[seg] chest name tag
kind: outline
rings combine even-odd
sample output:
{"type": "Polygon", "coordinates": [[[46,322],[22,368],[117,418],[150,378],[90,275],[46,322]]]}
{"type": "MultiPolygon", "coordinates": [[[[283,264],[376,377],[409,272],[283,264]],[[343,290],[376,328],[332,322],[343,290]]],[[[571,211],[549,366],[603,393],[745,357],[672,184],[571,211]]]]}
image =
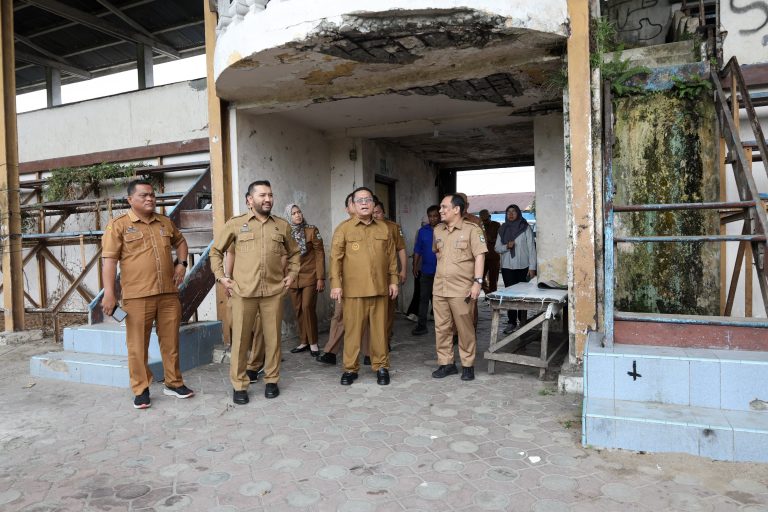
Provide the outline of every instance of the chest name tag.
{"type": "Polygon", "coordinates": [[[240,232],[248,232],[250,231],[248,225],[249,224],[245,224],[240,228],[240,232]]]}

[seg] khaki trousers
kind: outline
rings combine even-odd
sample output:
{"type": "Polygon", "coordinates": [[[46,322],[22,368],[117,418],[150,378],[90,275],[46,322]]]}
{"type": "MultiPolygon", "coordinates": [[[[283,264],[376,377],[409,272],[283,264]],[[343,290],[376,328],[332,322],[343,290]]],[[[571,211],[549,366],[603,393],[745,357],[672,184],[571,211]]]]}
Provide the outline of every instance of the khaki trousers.
{"type": "Polygon", "coordinates": [[[316,344],[318,339],[317,317],[316,313],[317,291],[315,285],[302,288],[294,289],[289,289],[290,298],[296,315],[299,332],[298,344],[316,344]]]}
{"type": "Polygon", "coordinates": [[[230,379],[234,390],[247,390],[250,380],[246,375],[248,350],[252,347],[254,338],[253,334],[257,313],[261,320],[261,330],[263,334],[264,362],[265,375],[263,380],[267,383],[277,383],[279,379],[282,309],[282,293],[267,297],[240,297],[236,295],[231,298],[232,304],[232,324],[233,328],[231,354],[230,373],[230,379]]]}
{"type": "Polygon", "coordinates": [[[376,371],[381,368],[389,368],[389,356],[387,348],[386,325],[388,296],[376,296],[372,297],[352,298],[344,298],[344,323],[345,333],[344,356],[344,368],[346,372],[359,372],[359,355],[364,332],[367,328],[370,338],[370,346],[372,369],[376,371]]]}
{"type": "Polygon", "coordinates": [[[249,353],[247,367],[248,370],[256,371],[261,369],[264,367],[265,359],[264,339],[260,316],[257,312],[253,328],[253,335],[251,349],[249,353]]]}
{"type": "MultiPolygon", "coordinates": [[[[337,302],[335,305],[334,314],[331,320],[331,322],[328,341],[323,349],[323,353],[328,353],[337,354],[344,335],[343,308],[343,301],[341,305],[337,302]]],[[[368,355],[370,337],[367,328],[363,335],[361,344],[363,353],[368,355]]]]}
{"type": "Polygon", "coordinates": [[[181,307],[177,292],[140,298],[124,299],[122,306],[126,313],[126,339],[130,385],[134,395],[139,395],[150,386],[153,376],[147,363],[149,343],[153,322],[156,322],[156,328],[162,360],[165,386],[176,388],[184,384],[179,366],[179,330],[181,318],[181,307]]]}
{"type": "Polygon", "coordinates": [[[459,339],[458,346],[462,366],[467,367],[474,366],[476,354],[476,335],[473,323],[473,313],[476,309],[476,301],[471,301],[468,305],[463,297],[441,297],[433,295],[433,307],[435,323],[436,348],[438,365],[452,365],[454,361],[453,340],[452,342],[453,330],[452,324],[455,324],[459,339]]]}
{"type": "Polygon", "coordinates": [[[386,333],[387,335],[387,339],[391,338],[393,331],[394,315],[395,317],[396,300],[388,300],[387,319],[387,328],[386,333]]]}

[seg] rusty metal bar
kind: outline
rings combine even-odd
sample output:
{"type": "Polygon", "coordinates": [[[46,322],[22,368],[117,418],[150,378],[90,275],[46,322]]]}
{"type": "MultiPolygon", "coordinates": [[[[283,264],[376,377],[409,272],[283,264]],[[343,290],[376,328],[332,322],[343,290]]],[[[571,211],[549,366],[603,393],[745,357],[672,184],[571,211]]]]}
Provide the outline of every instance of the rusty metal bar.
{"type": "MultiPolygon", "coordinates": [[[[728,289],[728,293],[724,313],[725,316],[731,316],[733,306],[739,277],[744,259],[744,254],[747,243],[742,241],[739,245],[733,271],[730,285],[728,289]]],[[[749,230],[749,226],[745,223],[742,229],[742,234],[747,234],[749,230]]]]}
{"type": "Polygon", "coordinates": [[[676,315],[671,314],[651,313],[635,313],[616,311],[613,319],[621,321],[650,322],[675,324],[690,325],[705,325],[739,327],[768,328],[768,318],[723,317],[719,316],[676,315]]]}
{"type": "Polygon", "coordinates": [[[614,238],[615,243],[663,243],[716,242],[728,241],[765,242],[767,237],[762,234],[757,235],[709,235],[687,236],[678,236],[674,235],[666,236],[640,236],[618,237],[614,238]]]}
{"type": "Polygon", "coordinates": [[[613,129],[613,119],[611,81],[605,81],[603,88],[603,128],[604,132],[603,147],[603,163],[605,180],[604,187],[604,263],[604,333],[603,342],[604,346],[613,346],[614,336],[614,321],[613,317],[614,309],[615,263],[614,222],[614,188],[612,159],[613,129]]]}
{"type": "Polygon", "coordinates": [[[737,201],[735,202],[720,202],[698,203],[680,203],[633,205],[613,205],[614,212],[631,212],[654,211],[692,210],[722,209],[729,208],[744,208],[755,207],[756,201],[737,201]]]}

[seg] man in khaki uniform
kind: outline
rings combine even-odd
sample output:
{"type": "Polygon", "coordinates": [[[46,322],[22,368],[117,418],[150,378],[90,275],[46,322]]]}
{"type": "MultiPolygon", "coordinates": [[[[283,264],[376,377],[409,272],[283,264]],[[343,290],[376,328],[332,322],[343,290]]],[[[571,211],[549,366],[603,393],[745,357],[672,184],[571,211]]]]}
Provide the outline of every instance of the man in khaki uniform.
{"type": "Polygon", "coordinates": [[[459,353],[463,369],[461,380],[474,380],[474,362],[476,354],[476,335],[472,319],[472,313],[483,282],[484,259],[487,248],[482,230],[463,219],[465,203],[459,194],[446,196],[440,204],[440,214],[442,222],[434,228],[433,249],[437,258],[437,265],[433,288],[433,307],[435,319],[436,345],[438,369],[431,374],[435,379],[458,373],[454,360],[452,341],[452,323],[454,323],[458,332],[459,353]]]}
{"type": "Polygon", "coordinates": [[[104,288],[102,308],[105,315],[112,315],[117,304],[115,285],[118,260],[120,264],[123,308],[126,312],[126,338],[130,383],[134,396],[134,407],[142,410],[151,406],[149,391],[153,376],[147,364],[149,342],[152,326],[155,321],[164,371],[164,394],[181,398],[189,398],[195,393],[184,385],[179,366],[179,329],[181,318],[181,307],[178,295],[178,285],[182,283],[186,273],[188,248],[183,236],[168,217],[155,213],[156,199],[152,184],[147,181],[135,180],[130,182],[127,189],[129,212],[112,219],[107,226],[102,239],[102,253],[104,288]],[[172,249],[176,250],[176,259],[172,259],[172,249]]]}
{"type": "Polygon", "coordinates": [[[244,404],[249,402],[247,391],[250,381],[246,372],[248,351],[252,344],[252,335],[256,314],[260,315],[265,349],[265,398],[276,398],[279,394],[280,343],[282,315],[282,295],[297,277],[299,266],[299,249],[291,234],[290,226],[285,220],[271,215],[273,200],[271,185],[267,180],[253,182],[248,188],[249,213],[231,218],[225,225],[221,233],[217,233],[210,254],[211,267],[219,283],[232,292],[232,320],[233,328],[231,354],[230,377],[233,388],[233,403],[244,404]],[[234,268],[231,278],[226,277],[224,271],[223,256],[231,244],[235,244],[234,268]],[[284,276],[282,254],[287,256],[287,276],[284,276]]]}
{"type": "Polygon", "coordinates": [[[372,218],[373,194],[369,188],[361,187],[353,191],[353,206],[356,217],[339,225],[333,234],[331,258],[331,299],[344,303],[345,344],[344,349],[344,372],[341,378],[341,385],[350,385],[358,378],[360,344],[365,324],[367,324],[370,336],[370,350],[373,370],[377,372],[377,384],[389,385],[389,356],[387,348],[386,327],[387,301],[397,298],[399,277],[397,271],[394,240],[385,224],[372,218]]]}
{"type": "MultiPolygon", "coordinates": [[[[401,285],[405,283],[407,275],[407,264],[406,243],[400,225],[385,218],[385,211],[383,203],[375,198],[373,213],[373,218],[386,224],[390,231],[390,235],[395,241],[395,247],[399,263],[399,281],[401,285]]],[[[391,338],[393,325],[396,302],[394,299],[388,302],[387,319],[387,339],[391,338]]]]}

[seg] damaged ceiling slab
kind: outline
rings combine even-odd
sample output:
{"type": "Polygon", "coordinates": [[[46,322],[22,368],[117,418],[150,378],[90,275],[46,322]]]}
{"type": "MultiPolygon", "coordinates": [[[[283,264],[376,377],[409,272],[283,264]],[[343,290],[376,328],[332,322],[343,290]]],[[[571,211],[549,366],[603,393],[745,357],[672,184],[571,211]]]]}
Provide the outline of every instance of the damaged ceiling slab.
{"type": "MultiPolygon", "coordinates": [[[[532,161],[533,133],[531,116],[562,111],[562,87],[555,84],[562,75],[566,38],[565,29],[552,32],[536,30],[493,11],[462,7],[441,9],[390,9],[377,12],[353,12],[315,22],[303,37],[250,53],[242,46],[217,43],[217,91],[219,96],[234,103],[241,112],[254,115],[279,114],[323,132],[329,137],[352,136],[386,139],[442,166],[455,168],[532,161]]],[[[230,26],[220,38],[236,37],[247,28],[256,29],[259,21],[267,28],[273,2],[267,10],[248,16],[237,26],[230,26]]]]}

